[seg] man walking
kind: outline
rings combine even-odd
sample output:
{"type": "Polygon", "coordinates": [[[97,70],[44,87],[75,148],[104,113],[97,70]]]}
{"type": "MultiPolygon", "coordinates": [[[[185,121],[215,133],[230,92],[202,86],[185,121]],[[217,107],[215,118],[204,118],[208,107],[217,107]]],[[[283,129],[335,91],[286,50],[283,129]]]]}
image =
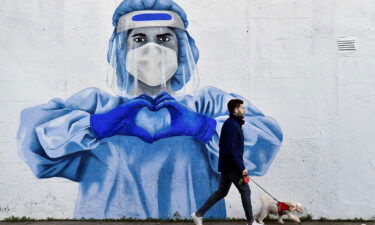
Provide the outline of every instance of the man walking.
{"type": "Polygon", "coordinates": [[[245,109],[242,100],[238,99],[232,99],[227,104],[230,116],[224,123],[221,132],[219,144],[219,172],[221,172],[220,184],[216,192],[213,193],[198,211],[192,214],[193,221],[197,225],[202,225],[203,215],[217,202],[223,198],[228,194],[231,184],[234,183],[239,191],[241,195],[242,204],[244,209],[248,225],[254,225],[259,224],[254,220],[250,196],[251,194],[249,185],[244,182],[239,182],[240,179],[247,176],[248,172],[244,165],[243,159],[244,147],[244,138],[242,129],[242,125],[244,124],[245,109]]]}

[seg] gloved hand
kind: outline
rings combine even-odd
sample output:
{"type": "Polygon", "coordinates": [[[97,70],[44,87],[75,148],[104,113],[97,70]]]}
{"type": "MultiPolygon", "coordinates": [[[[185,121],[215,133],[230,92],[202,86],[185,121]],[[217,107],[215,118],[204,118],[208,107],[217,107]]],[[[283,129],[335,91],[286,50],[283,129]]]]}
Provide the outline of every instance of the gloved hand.
{"type": "Polygon", "coordinates": [[[169,111],[171,118],[171,125],[157,132],[154,136],[155,141],[159,139],[164,138],[175,136],[191,136],[196,139],[206,144],[211,138],[215,130],[216,126],[216,120],[201,114],[192,111],[182,104],[178,102],[172,97],[166,93],[162,93],[162,96],[155,98],[154,102],[155,108],[155,112],[165,107],[169,111]]]}
{"type": "Polygon", "coordinates": [[[152,104],[153,104],[153,100],[154,101],[152,97],[146,94],[143,94],[139,96],[134,99],[143,99],[151,103],[152,104]]]}
{"type": "Polygon", "coordinates": [[[156,106],[160,104],[165,101],[170,100],[175,100],[168,92],[164,91],[162,92],[157,96],[155,98],[153,101],[154,106],[156,106]]]}
{"type": "Polygon", "coordinates": [[[125,135],[136,136],[140,138],[149,143],[153,141],[151,135],[147,131],[142,128],[138,127],[135,123],[135,118],[137,114],[143,107],[148,107],[151,111],[154,107],[152,103],[152,98],[146,95],[142,95],[129,101],[105,113],[101,114],[95,114],[91,115],[90,120],[90,126],[96,138],[100,140],[101,139],[109,137],[116,135],[125,135]]]}

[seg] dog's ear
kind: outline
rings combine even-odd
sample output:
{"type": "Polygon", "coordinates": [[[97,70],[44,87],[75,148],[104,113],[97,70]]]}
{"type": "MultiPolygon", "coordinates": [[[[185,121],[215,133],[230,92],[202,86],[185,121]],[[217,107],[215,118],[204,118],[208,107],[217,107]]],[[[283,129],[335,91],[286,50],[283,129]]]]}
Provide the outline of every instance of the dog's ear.
{"type": "Polygon", "coordinates": [[[291,202],[285,202],[285,205],[286,203],[289,207],[290,211],[295,211],[296,209],[297,208],[295,203],[291,202]]]}

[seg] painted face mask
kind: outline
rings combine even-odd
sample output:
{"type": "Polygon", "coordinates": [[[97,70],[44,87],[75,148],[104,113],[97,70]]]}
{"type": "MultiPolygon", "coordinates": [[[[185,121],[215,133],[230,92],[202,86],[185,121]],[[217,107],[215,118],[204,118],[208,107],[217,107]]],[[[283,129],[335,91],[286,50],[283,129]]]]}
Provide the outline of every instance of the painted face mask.
{"type": "Polygon", "coordinates": [[[127,71],[133,75],[137,79],[150,86],[157,86],[166,83],[174,74],[178,68],[177,55],[175,51],[169,48],[151,42],[138,48],[132,49],[127,53],[126,62],[126,67],[127,71]]]}

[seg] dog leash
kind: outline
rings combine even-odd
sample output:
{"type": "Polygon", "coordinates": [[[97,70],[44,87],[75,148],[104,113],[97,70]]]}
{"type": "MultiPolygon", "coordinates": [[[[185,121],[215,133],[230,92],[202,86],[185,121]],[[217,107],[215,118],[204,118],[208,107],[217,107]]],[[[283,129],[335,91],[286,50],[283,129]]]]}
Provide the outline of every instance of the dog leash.
{"type": "Polygon", "coordinates": [[[256,182],[252,179],[251,179],[254,183],[266,193],[273,198],[276,202],[280,203],[280,201],[279,201],[268,192],[256,182]]]}
{"type": "Polygon", "coordinates": [[[268,192],[256,182],[252,179],[251,179],[254,183],[266,193],[274,199],[277,203],[278,212],[281,216],[285,211],[289,210],[289,207],[285,202],[281,202],[279,201],[268,192]]]}

